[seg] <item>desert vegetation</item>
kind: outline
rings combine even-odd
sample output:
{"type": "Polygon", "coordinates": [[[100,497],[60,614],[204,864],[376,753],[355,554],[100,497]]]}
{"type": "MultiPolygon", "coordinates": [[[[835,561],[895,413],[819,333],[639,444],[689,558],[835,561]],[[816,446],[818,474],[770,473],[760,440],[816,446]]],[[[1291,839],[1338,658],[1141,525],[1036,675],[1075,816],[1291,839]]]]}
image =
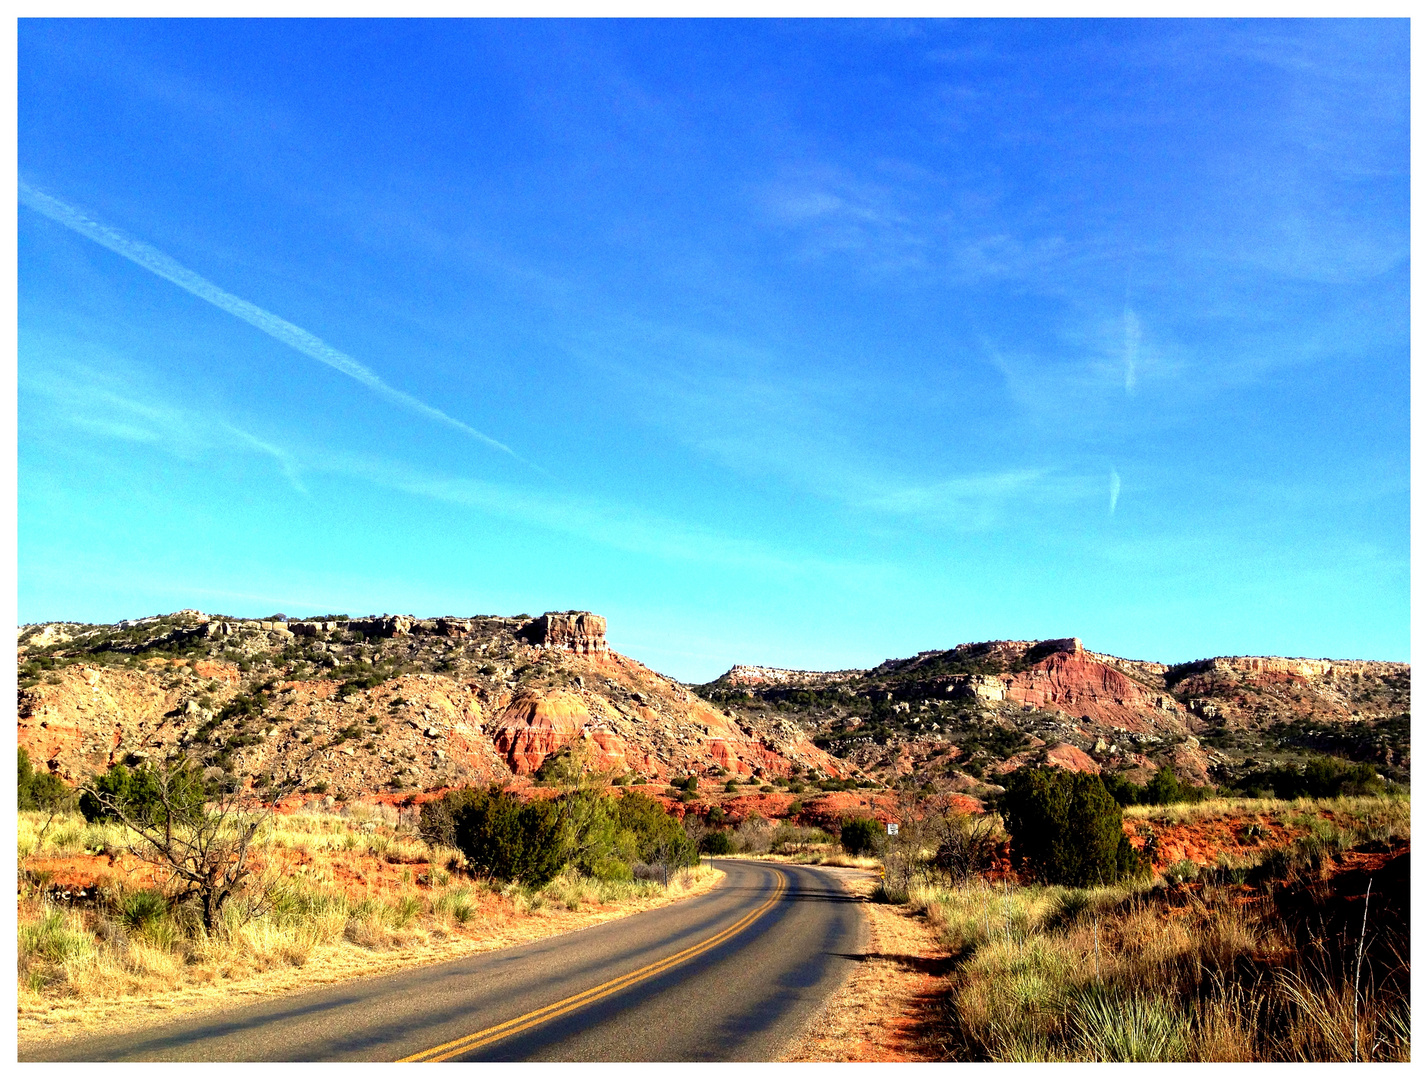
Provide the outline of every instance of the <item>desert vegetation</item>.
{"type": "MultiPolygon", "coordinates": [[[[1032,799],[1040,817],[1022,807],[976,819],[953,813],[931,814],[883,845],[884,881],[875,896],[931,923],[948,957],[944,992],[918,1022],[934,1057],[986,1061],[1405,1061],[1409,1059],[1408,799],[1366,795],[1317,800],[1215,799],[1186,804],[1133,806],[1118,836],[1140,838],[1139,862],[1114,874],[1116,844],[1103,844],[1097,874],[1087,874],[1086,829],[1058,829],[1056,818],[1076,816],[1075,791],[1096,778],[1056,784],[1058,778],[1030,775],[1007,786],[1011,803],[1032,799]],[[1227,824],[1247,846],[1201,863],[1181,856],[1152,866],[1155,836],[1227,824]],[[1037,834],[1038,843],[1018,849],[1018,830],[1037,834]],[[1015,864],[998,866],[997,852],[1010,849],[1015,864]]],[[[1086,789],[1083,802],[1101,803],[1086,789]]]]}
{"type": "MultiPolygon", "coordinates": [[[[683,845],[669,866],[640,861],[660,854],[659,845],[626,847],[633,859],[621,865],[590,858],[590,846],[566,848],[538,878],[495,874],[471,861],[460,847],[470,836],[459,827],[450,847],[429,826],[439,813],[362,802],[335,809],[315,798],[304,811],[269,815],[234,812],[229,832],[249,835],[244,879],[210,921],[202,901],[163,858],[152,858],[152,837],[115,815],[93,814],[90,820],[73,808],[21,811],[17,845],[20,868],[18,971],[22,1030],[35,1034],[51,1016],[85,1016],[87,1007],[165,999],[178,990],[228,992],[282,972],[293,973],[284,984],[325,981],[383,967],[385,961],[409,964],[510,944],[665,901],[712,885],[719,872],[698,865],[692,840],[655,804],[643,807],[647,827],[663,819],[668,836],[677,833],[683,845]]],[[[559,807],[561,843],[582,840],[566,809],[559,807]]]]}

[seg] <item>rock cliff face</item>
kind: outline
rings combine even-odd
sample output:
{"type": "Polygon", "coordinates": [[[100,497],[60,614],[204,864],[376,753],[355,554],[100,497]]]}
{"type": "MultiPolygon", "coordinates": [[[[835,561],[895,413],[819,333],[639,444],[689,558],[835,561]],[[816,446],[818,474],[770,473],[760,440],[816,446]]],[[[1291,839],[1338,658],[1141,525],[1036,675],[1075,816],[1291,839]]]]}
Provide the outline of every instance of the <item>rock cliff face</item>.
{"type": "Polygon", "coordinates": [[[1167,732],[1182,734],[1186,732],[1184,707],[1169,692],[1156,693],[1103,663],[1083,658],[1084,654],[1058,651],[1022,672],[1000,677],[1006,688],[1005,700],[1024,706],[1057,711],[1098,724],[1140,733],[1167,732]]]}
{"type": "Polygon", "coordinates": [[[548,612],[529,623],[518,632],[518,636],[534,645],[589,655],[609,652],[606,637],[606,619],[587,611],[548,612]]]}
{"type": "MultiPolygon", "coordinates": [[[[532,773],[539,769],[545,759],[574,740],[592,731],[592,720],[585,703],[579,696],[563,691],[545,693],[527,691],[520,694],[507,708],[494,729],[494,747],[516,774],[532,773]]],[[[606,731],[606,742],[598,744],[598,767],[624,769],[626,765],[624,741],[606,731]]]]}

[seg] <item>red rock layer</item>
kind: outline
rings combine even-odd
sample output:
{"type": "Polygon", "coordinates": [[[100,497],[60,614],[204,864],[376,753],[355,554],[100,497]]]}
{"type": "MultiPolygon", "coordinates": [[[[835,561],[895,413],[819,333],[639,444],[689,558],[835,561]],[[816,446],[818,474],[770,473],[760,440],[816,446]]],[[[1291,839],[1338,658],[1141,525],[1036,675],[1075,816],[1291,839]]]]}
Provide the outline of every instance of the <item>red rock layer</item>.
{"type": "MultiPolygon", "coordinates": [[[[536,772],[547,757],[586,732],[592,720],[584,701],[575,694],[558,690],[542,694],[531,691],[521,693],[510,703],[493,731],[495,749],[505,758],[510,768],[519,775],[536,772]]],[[[599,754],[619,758],[619,768],[624,766],[624,742],[616,734],[604,732],[604,741],[594,741],[599,754]]]]}
{"type": "Polygon", "coordinates": [[[1076,717],[1087,716],[1098,723],[1121,727],[1133,732],[1150,732],[1152,727],[1145,718],[1145,712],[1161,711],[1167,719],[1184,720],[1184,708],[1167,693],[1152,691],[1105,664],[1066,652],[1058,652],[1020,673],[1002,677],[1007,683],[1006,699],[1020,704],[1064,712],[1076,717]]]}

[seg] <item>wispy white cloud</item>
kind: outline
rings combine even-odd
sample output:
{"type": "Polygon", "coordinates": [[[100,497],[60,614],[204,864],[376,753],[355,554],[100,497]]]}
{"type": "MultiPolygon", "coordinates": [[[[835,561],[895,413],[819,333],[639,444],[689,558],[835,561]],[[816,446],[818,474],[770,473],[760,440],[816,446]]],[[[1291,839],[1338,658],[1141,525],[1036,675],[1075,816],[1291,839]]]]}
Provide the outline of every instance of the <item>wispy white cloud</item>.
{"type": "Polygon", "coordinates": [[[911,486],[891,487],[862,501],[862,507],[875,512],[949,525],[966,530],[983,530],[1004,523],[1011,508],[1018,504],[1059,502],[1068,496],[1078,497],[1076,480],[1045,468],[972,473],[934,482],[911,486]]]}
{"type": "Polygon", "coordinates": [[[836,579],[868,579],[884,572],[880,567],[860,563],[781,553],[761,543],[738,538],[630,506],[594,500],[582,496],[518,488],[467,477],[428,472],[397,462],[346,454],[319,454],[303,463],[312,470],[357,477],[384,488],[490,513],[515,521],[574,536],[616,549],[658,558],[737,568],[790,577],[832,577],[836,579]]]}
{"type": "Polygon", "coordinates": [[[1134,392],[1136,382],[1136,367],[1139,356],[1141,341],[1141,325],[1137,314],[1127,305],[1123,313],[1125,370],[1124,382],[1126,394],[1134,392]]]}
{"type": "Polygon", "coordinates": [[[1113,516],[1116,510],[1121,490],[1121,479],[1117,471],[1113,467],[1110,473],[1109,504],[1108,516],[1113,516]]]}
{"type": "Polygon", "coordinates": [[[76,428],[104,438],[147,444],[192,462],[223,453],[259,454],[272,459],[293,489],[308,494],[304,479],[324,475],[356,479],[386,490],[466,508],[623,551],[663,559],[729,567],[784,577],[828,578],[847,583],[875,580],[886,571],[879,565],[781,552],[759,541],[740,538],[628,505],[542,488],[528,488],[435,471],[399,461],[305,445],[281,445],[274,438],[256,435],[213,408],[190,408],[174,403],[164,391],[145,384],[139,373],[114,365],[107,371],[51,359],[44,366],[26,365],[21,384],[23,395],[43,401],[43,407],[24,409],[24,422],[76,428]]]}
{"type": "Polygon", "coordinates": [[[945,178],[907,161],[882,159],[859,173],[825,164],[789,173],[758,188],[757,199],[768,219],[793,240],[792,255],[800,263],[841,259],[877,276],[908,275],[925,283],[962,284],[1039,276],[1070,255],[1065,239],[1057,234],[1023,235],[997,210],[994,199],[973,190],[950,191],[945,178]]]}
{"type": "Polygon", "coordinates": [[[83,363],[52,360],[44,366],[26,365],[21,371],[21,386],[25,393],[44,400],[45,408],[28,412],[30,422],[67,425],[104,438],[159,447],[185,460],[195,460],[218,451],[257,452],[273,459],[290,485],[301,494],[308,494],[295,459],[290,453],[233,423],[208,412],[176,404],[163,395],[136,385],[113,370],[103,370],[83,363]]]}
{"type": "Polygon", "coordinates": [[[19,182],[19,202],[249,324],[286,345],[348,376],[383,398],[403,408],[454,429],[530,465],[506,445],[413,396],[386,383],[376,373],[347,354],[336,349],[309,332],[225,290],[182,265],[164,253],[109,226],[93,221],[75,208],[23,182],[19,182]]]}
{"type": "Polygon", "coordinates": [[[876,369],[856,369],[825,358],[817,371],[795,365],[774,350],[735,338],[631,321],[595,332],[571,350],[592,368],[618,383],[622,396],[651,424],[702,455],[754,482],[781,484],[862,516],[866,527],[884,535],[889,528],[924,527],[974,533],[998,528],[1036,508],[1095,502],[1102,486],[1096,474],[1080,474],[1061,463],[1049,467],[1026,462],[946,464],[946,447],[936,447],[943,464],[912,469],[896,456],[862,444],[852,419],[864,413],[869,396],[887,393],[886,377],[876,369]]]}

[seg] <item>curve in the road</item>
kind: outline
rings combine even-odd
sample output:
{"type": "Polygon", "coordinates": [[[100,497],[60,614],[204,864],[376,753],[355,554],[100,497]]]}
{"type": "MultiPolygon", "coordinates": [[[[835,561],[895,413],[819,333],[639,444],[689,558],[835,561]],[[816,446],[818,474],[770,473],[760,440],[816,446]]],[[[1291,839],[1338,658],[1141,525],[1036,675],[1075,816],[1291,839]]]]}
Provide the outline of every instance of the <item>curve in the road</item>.
{"type": "Polygon", "coordinates": [[[727,877],[712,892],[660,908],[530,944],[324,988],[147,1030],[38,1047],[21,1052],[21,1060],[371,1061],[375,1060],[616,1061],[772,1060],[804,1029],[823,1000],[847,978],[864,947],[866,928],[856,903],[832,873],[817,868],[736,860],[718,860],[727,877]]]}
{"type": "Polygon", "coordinates": [[[652,978],[713,948],[737,934],[769,910],[785,892],[787,877],[775,870],[779,882],[774,894],[759,907],[730,926],[702,942],[627,974],[519,1017],[399,1060],[403,1062],[444,1062],[533,1028],[623,990],[643,980],[652,978]]]}

